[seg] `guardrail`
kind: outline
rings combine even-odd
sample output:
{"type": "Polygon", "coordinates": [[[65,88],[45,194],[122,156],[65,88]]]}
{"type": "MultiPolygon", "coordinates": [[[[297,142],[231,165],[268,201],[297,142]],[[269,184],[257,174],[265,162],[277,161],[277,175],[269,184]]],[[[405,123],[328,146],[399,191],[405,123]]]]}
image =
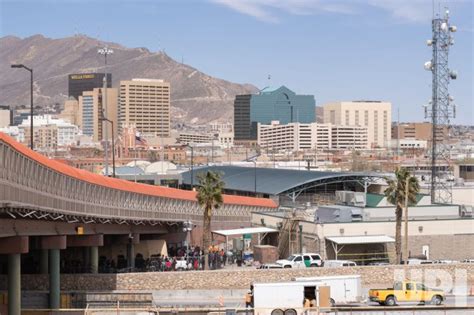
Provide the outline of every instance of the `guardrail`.
{"type": "MultiPolygon", "coordinates": [[[[259,309],[257,312],[252,309],[224,307],[214,308],[187,307],[171,308],[154,307],[138,308],[122,308],[119,303],[116,307],[85,309],[60,309],[56,310],[46,309],[28,309],[22,311],[22,315],[56,315],[60,314],[73,315],[78,315],[123,314],[134,314],[138,313],[145,314],[168,315],[181,314],[188,314],[199,315],[203,314],[210,315],[235,315],[239,314],[256,315],[260,312],[271,313],[271,309],[259,309]]],[[[324,314],[329,315],[333,314],[337,315],[354,314],[362,313],[365,314],[382,314],[386,315],[395,314],[432,314],[438,311],[448,314],[447,311],[453,311],[457,314],[470,314],[464,311],[470,310],[474,310],[474,305],[464,306],[453,306],[445,305],[443,306],[401,306],[393,307],[371,306],[343,307],[321,308],[313,308],[301,309],[304,314],[311,315],[324,314]]]]}

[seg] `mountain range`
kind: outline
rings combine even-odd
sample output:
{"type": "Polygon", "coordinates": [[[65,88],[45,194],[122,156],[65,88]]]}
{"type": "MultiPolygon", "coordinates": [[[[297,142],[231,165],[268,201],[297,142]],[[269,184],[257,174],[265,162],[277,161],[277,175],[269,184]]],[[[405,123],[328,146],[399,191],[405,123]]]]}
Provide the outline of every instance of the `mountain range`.
{"type": "Polygon", "coordinates": [[[135,78],[163,79],[171,83],[171,100],[172,122],[184,124],[203,124],[213,121],[223,122],[232,121],[233,111],[233,102],[235,95],[252,93],[258,91],[255,86],[248,84],[238,84],[210,76],[189,65],[179,63],[163,52],[152,52],[146,48],[128,48],[116,43],[104,42],[87,36],[81,35],[57,39],[48,38],[41,35],[36,35],[22,39],[14,36],[0,37],[0,104],[15,106],[29,104],[29,75],[24,71],[11,68],[11,64],[18,63],[24,64],[34,70],[34,104],[40,106],[62,104],[67,98],[68,73],[104,72],[105,68],[104,58],[97,54],[98,48],[106,46],[115,52],[108,57],[106,71],[112,74],[113,87],[118,87],[120,80],[128,80],[135,78]]]}

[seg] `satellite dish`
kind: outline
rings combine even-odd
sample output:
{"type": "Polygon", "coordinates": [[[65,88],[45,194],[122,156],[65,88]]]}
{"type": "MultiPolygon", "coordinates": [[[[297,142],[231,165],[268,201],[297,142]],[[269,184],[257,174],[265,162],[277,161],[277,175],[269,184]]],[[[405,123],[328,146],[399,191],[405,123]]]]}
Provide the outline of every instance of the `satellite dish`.
{"type": "Polygon", "coordinates": [[[441,30],[446,31],[448,28],[446,21],[445,23],[444,21],[441,25],[441,30]]]}
{"type": "Polygon", "coordinates": [[[427,42],[426,40],[427,46],[432,46],[433,42],[433,40],[429,39],[431,40],[427,40],[427,42]]]}

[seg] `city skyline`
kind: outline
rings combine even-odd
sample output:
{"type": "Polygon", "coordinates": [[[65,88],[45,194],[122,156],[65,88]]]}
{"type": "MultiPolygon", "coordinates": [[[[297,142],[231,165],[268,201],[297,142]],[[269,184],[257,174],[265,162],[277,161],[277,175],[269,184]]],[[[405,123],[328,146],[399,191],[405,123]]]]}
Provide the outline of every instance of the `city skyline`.
{"type": "MultiPolygon", "coordinates": [[[[432,14],[431,1],[352,1],[329,2],[325,1],[236,1],[214,0],[210,1],[185,1],[178,4],[166,0],[158,3],[121,1],[112,6],[110,1],[94,2],[58,1],[4,1],[0,4],[1,36],[12,35],[24,37],[39,33],[55,38],[69,36],[79,33],[132,47],[146,47],[154,51],[163,50],[172,57],[213,76],[240,83],[251,83],[258,87],[286,85],[301,94],[314,94],[318,106],[333,101],[367,99],[393,102],[394,121],[399,107],[401,121],[424,121],[422,105],[427,103],[431,96],[431,74],[423,69],[423,63],[431,58],[431,50],[424,42],[431,37],[430,19],[432,14]],[[54,4],[55,10],[51,12],[45,4],[54,4]]],[[[473,125],[472,68],[472,1],[449,1],[452,23],[459,27],[455,37],[456,44],[451,51],[450,66],[459,71],[459,78],[449,86],[458,108],[458,117],[452,123],[473,125]]],[[[444,0],[439,7],[446,6],[444,0]]]]}

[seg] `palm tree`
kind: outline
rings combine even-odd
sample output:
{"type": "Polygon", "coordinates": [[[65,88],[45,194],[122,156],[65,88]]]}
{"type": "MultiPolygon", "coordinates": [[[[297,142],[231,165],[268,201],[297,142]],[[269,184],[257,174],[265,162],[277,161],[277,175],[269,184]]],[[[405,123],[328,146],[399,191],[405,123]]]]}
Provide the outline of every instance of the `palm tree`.
{"type": "Polygon", "coordinates": [[[401,263],[401,229],[403,209],[405,202],[406,188],[407,178],[408,180],[408,205],[412,205],[416,203],[416,196],[419,191],[419,184],[417,178],[411,175],[407,169],[403,168],[397,168],[395,171],[395,178],[386,178],[388,186],[384,192],[388,202],[396,206],[395,213],[396,219],[395,244],[396,258],[398,263],[401,263]]]}
{"type": "Polygon", "coordinates": [[[202,242],[205,259],[204,269],[208,270],[208,259],[209,247],[211,244],[211,221],[213,209],[218,209],[222,205],[223,201],[222,191],[224,187],[224,183],[221,179],[221,176],[217,173],[209,170],[206,174],[202,173],[197,176],[199,181],[199,186],[197,195],[197,199],[200,206],[203,207],[204,212],[203,217],[203,240],[202,242]]]}

